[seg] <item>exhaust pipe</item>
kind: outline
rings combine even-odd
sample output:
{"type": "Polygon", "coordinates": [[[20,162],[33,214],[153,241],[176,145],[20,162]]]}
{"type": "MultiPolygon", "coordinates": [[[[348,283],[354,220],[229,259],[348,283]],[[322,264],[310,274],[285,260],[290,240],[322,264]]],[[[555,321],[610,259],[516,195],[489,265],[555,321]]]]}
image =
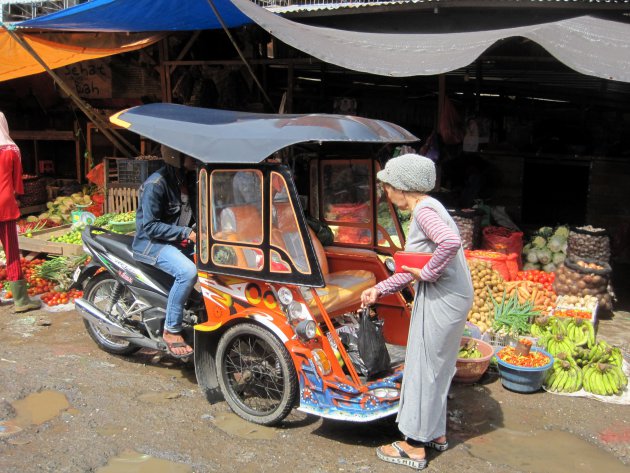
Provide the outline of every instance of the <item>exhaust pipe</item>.
{"type": "Polygon", "coordinates": [[[134,344],[139,346],[156,350],[163,350],[163,347],[157,342],[136,332],[126,328],[107,317],[105,313],[84,299],[75,299],[75,307],[82,317],[89,322],[98,326],[102,330],[112,336],[125,339],[134,344]]]}

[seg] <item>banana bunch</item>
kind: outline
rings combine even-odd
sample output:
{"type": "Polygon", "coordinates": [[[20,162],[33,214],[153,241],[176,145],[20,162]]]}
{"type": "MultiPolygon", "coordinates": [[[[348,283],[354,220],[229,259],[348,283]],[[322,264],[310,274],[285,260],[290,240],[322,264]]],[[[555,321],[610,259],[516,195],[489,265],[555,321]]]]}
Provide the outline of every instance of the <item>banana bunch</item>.
{"type": "Polygon", "coordinates": [[[574,359],[578,365],[578,366],[583,367],[590,363],[590,358],[591,350],[587,348],[583,347],[576,347],[576,348],[573,354],[574,359]]]}
{"type": "Polygon", "coordinates": [[[472,359],[477,358],[481,358],[484,356],[478,348],[478,344],[471,338],[467,343],[460,347],[458,354],[458,358],[472,359]]]}
{"type": "Polygon", "coordinates": [[[545,384],[547,390],[554,392],[572,393],[582,389],[583,375],[582,371],[573,358],[562,351],[559,357],[554,360],[554,364],[547,377],[545,384]]]}
{"type": "Polygon", "coordinates": [[[553,332],[556,324],[559,323],[557,319],[547,316],[543,316],[534,318],[534,323],[531,325],[530,330],[531,334],[535,337],[543,337],[553,332]]]}
{"type": "Polygon", "coordinates": [[[617,394],[627,387],[628,380],[620,367],[611,364],[603,363],[592,363],[583,368],[583,386],[585,390],[594,394],[603,395],[610,395],[617,394]]]}
{"type": "Polygon", "coordinates": [[[620,349],[617,347],[613,347],[604,341],[600,341],[591,348],[588,359],[589,363],[607,363],[612,364],[620,368],[622,367],[623,360],[623,356],[620,349]]]}
{"type": "Polygon", "coordinates": [[[558,333],[549,335],[543,338],[543,343],[547,350],[552,356],[556,357],[557,353],[564,352],[572,355],[575,350],[575,345],[567,336],[562,333],[558,333]]]}
{"type": "Polygon", "coordinates": [[[576,346],[587,346],[590,348],[595,345],[595,331],[592,323],[579,318],[570,318],[565,325],[567,336],[576,346]]]}

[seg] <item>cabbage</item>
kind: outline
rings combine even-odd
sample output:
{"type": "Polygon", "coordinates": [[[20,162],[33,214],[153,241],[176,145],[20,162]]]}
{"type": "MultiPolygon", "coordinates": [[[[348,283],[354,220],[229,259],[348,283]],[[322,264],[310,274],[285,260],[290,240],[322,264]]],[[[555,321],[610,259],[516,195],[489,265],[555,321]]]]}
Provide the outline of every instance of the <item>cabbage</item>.
{"type": "Polygon", "coordinates": [[[545,247],[547,243],[546,239],[544,237],[540,236],[536,236],[532,241],[532,243],[531,243],[534,248],[541,249],[545,247]]]}
{"type": "Polygon", "coordinates": [[[557,235],[553,235],[549,240],[547,244],[547,247],[554,253],[561,252],[563,248],[566,244],[568,240],[557,235]]]}
{"type": "Polygon", "coordinates": [[[566,257],[565,253],[561,252],[557,252],[552,254],[552,263],[558,266],[564,263],[566,257]]]}
{"type": "Polygon", "coordinates": [[[549,249],[545,248],[541,249],[537,249],[536,254],[539,262],[544,265],[551,263],[552,257],[552,253],[549,249]]]}
{"type": "Polygon", "coordinates": [[[523,265],[523,270],[527,271],[528,270],[540,270],[542,265],[528,262],[523,265]]]}
{"type": "Polygon", "coordinates": [[[553,228],[551,227],[543,227],[539,229],[537,233],[542,236],[546,238],[551,237],[549,236],[553,235],[553,228]]]}
{"type": "Polygon", "coordinates": [[[538,263],[538,260],[537,251],[532,250],[527,254],[526,259],[528,263],[538,263]]]}
{"type": "Polygon", "coordinates": [[[542,268],[543,271],[548,272],[555,272],[557,269],[556,265],[552,264],[554,263],[548,263],[550,264],[545,264],[542,268]]]}
{"type": "Polygon", "coordinates": [[[554,236],[558,236],[564,238],[565,240],[568,239],[569,233],[570,230],[568,226],[560,226],[558,227],[557,227],[554,233],[554,236]]]}

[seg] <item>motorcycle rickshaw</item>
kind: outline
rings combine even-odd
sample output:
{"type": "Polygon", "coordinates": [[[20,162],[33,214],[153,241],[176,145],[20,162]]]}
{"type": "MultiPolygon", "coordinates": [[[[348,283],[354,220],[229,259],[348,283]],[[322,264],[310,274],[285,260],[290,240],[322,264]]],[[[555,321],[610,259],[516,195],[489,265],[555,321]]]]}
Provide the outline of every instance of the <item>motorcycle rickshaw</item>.
{"type": "MultiPolygon", "coordinates": [[[[355,365],[340,335],[355,328],[361,292],[393,274],[387,257],[403,248],[404,234],[393,206],[376,186],[377,151],[418,140],[413,134],[389,122],[342,115],[269,115],[196,108],[172,104],[150,104],[122,111],[111,118],[112,123],[199,159],[196,262],[198,269],[199,304],[190,324],[194,331],[194,361],[197,380],[211,403],[224,398],[235,413],[252,422],[269,425],[280,422],[293,409],[324,417],[365,423],[397,412],[410,314],[410,297],[397,293],[382,298],[375,307],[390,354],[391,366],[377,377],[368,379],[355,365]],[[325,222],[333,230],[334,242],[324,248],[307,223],[307,216],[325,222]],[[280,151],[292,168],[273,159],[280,151]]],[[[98,311],[89,296],[76,302],[94,339],[103,347],[93,330],[107,328],[111,340],[144,346],[158,346],[160,339],[154,300],[147,296],[147,286],[142,289],[129,285],[133,311],[121,310],[115,316],[98,311]],[[132,317],[136,328],[152,345],[128,334],[132,317]]],[[[110,256],[100,257],[111,272],[125,273],[124,283],[133,279],[129,237],[103,235],[94,237],[110,256]],[[126,252],[126,261],[117,263],[113,258],[126,252]]],[[[147,284],[146,275],[135,277],[147,284]]]]}

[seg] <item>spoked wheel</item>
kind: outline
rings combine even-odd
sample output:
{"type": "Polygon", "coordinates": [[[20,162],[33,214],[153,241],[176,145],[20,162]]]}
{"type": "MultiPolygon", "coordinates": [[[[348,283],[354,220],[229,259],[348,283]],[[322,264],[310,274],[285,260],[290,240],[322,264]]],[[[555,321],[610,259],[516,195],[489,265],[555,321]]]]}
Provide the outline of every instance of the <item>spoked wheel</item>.
{"type": "MultiPolygon", "coordinates": [[[[84,298],[93,305],[103,311],[106,315],[114,320],[116,315],[122,315],[122,305],[130,305],[133,301],[133,297],[125,287],[118,301],[113,301],[112,296],[117,282],[107,273],[101,273],[90,280],[85,289],[84,294],[84,298]]],[[[129,355],[134,353],[141,348],[134,345],[123,339],[111,335],[96,324],[84,319],[84,323],[90,336],[102,350],[115,355],[129,355]]]]}
{"type": "Polygon", "coordinates": [[[296,374],[292,359],[283,344],[273,335],[263,328],[253,324],[243,323],[230,328],[220,339],[215,357],[219,384],[223,395],[233,411],[242,418],[251,422],[264,425],[273,425],[283,420],[292,409],[297,395],[298,385],[296,374]]]}

